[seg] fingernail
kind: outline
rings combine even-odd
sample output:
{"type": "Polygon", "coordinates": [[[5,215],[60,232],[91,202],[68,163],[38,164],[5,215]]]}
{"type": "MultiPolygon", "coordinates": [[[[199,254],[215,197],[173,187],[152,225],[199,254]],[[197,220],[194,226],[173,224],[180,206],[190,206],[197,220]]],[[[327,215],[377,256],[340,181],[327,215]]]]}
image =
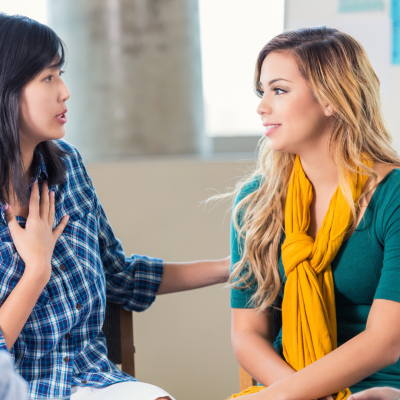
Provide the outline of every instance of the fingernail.
{"type": "Polygon", "coordinates": [[[68,221],[70,217],[67,215],[66,218],[67,222],[68,221]]]}
{"type": "Polygon", "coordinates": [[[56,192],[52,191],[51,192],[52,197],[55,197],[55,193],[56,192]]]}
{"type": "Polygon", "coordinates": [[[2,208],[3,206],[3,210],[6,210],[4,211],[8,210],[9,206],[6,202],[5,204],[3,204],[2,208]]]}

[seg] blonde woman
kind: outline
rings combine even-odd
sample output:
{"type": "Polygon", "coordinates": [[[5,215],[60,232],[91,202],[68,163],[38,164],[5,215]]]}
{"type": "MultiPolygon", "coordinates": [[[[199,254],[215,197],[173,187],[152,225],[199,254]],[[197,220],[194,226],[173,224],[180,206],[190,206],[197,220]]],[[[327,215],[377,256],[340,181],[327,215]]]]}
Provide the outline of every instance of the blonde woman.
{"type": "Polygon", "coordinates": [[[241,395],[244,400],[308,400],[334,396],[339,400],[346,399],[350,394],[376,386],[400,387],[400,194],[400,158],[391,146],[391,137],[383,121],[379,92],[379,81],[362,46],[350,36],[335,29],[320,27],[283,33],[274,38],[261,50],[256,64],[255,87],[261,100],[257,110],[266,129],[265,136],[260,143],[258,164],[253,174],[237,186],[232,227],[232,270],[231,275],[232,341],[239,364],[264,386],[253,387],[241,395]],[[283,327],[276,343],[272,343],[271,307],[281,294],[283,327]]]}

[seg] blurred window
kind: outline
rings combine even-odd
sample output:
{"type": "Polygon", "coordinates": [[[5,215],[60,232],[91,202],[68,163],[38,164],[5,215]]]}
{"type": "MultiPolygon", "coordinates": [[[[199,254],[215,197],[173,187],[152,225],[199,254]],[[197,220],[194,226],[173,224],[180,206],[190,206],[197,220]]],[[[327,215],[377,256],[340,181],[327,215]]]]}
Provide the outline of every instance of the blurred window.
{"type": "Polygon", "coordinates": [[[0,0],[0,12],[2,12],[11,15],[17,14],[29,17],[43,23],[47,23],[47,13],[46,0],[0,0]]]}
{"type": "Polygon", "coordinates": [[[272,38],[284,30],[284,0],[199,0],[203,77],[203,84],[206,131],[210,136],[228,136],[261,135],[263,131],[256,109],[260,99],[254,94],[253,85],[253,80],[255,65],[258,54],[265,44],[272,38]]]}

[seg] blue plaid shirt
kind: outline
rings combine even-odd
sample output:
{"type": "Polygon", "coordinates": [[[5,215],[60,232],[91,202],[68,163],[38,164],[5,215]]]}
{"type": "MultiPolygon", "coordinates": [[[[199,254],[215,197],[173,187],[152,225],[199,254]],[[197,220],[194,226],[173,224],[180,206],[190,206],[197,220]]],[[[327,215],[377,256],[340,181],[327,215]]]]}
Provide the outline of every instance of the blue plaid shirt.
{"type": "MultiPolygon", "coordinates": [[[[134,381],[134,378],[120,371],[107,357],[106,339],[101,330],[104,322],[106,300],[121,304],[129,311],[143,311],[152,304],[161,281],[163,270],[162,260],[135,255],[125,257],[120,241],[116,238],[98,199],[91,179],[77,150],[65,141],[53,141],[66,152],[67,174],[63,184],[52,188],[56,194],[56,214],[53,229],[65,214],[70,216],[67,226],[57,242],[53,253],[51,278],[41,294],[27,322],[10,352],[14,358],[16,371],[28,382],[30,398],[53,397],[70,397],[71,385],[90,386],[104,386],[125,381],[134,381]]],[[[24,272],[24,263],[17,253],[1,207],[0,233],[0,305],[4,303],[24,272]]],[[[40,182],[48,177],[42,155],[38,153],[42,163],[36,168],[31,184],[36,178],[40,182]]],[[[7,350],[3,335],[0,329],[0,350],[7,350]]],[[[25,226],[25,219],[17,217],[21,226],[25,226]]]]}

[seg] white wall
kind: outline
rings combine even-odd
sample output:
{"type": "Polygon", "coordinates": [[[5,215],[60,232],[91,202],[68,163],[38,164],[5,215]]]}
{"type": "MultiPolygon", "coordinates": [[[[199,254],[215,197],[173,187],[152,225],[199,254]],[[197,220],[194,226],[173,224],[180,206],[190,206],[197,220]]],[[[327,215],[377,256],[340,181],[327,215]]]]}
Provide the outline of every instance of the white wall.
{"type": "MultiPolygon", "coordinates": [[[[227,186],[233,186],[248,164],[238,162],[239,155],[232,155],[227,158],[213,158],[208,160],[182,157],[178,158],[145,159],[141,161],[113,162],[87,165],[100,199],[116,234],[122,241],[126,254],[136,253],[159,257],[169,261],[224,258],[229,254],[229,233],[230,215],[227,204],[214,208],[209,207],[205,210],[199,203],[217,191],[223,192],[227,186]]],[[[139,380],[159,385],[167,390],[179,400],[226,399],[230,394],[239,391],[238,366],[233,354],[230,341],[230,316],[229,291],[223,284],[208,288],[158,297],[150,309],[143,313],[134,313],[134,326],[137,376],[139,380]]]]}

